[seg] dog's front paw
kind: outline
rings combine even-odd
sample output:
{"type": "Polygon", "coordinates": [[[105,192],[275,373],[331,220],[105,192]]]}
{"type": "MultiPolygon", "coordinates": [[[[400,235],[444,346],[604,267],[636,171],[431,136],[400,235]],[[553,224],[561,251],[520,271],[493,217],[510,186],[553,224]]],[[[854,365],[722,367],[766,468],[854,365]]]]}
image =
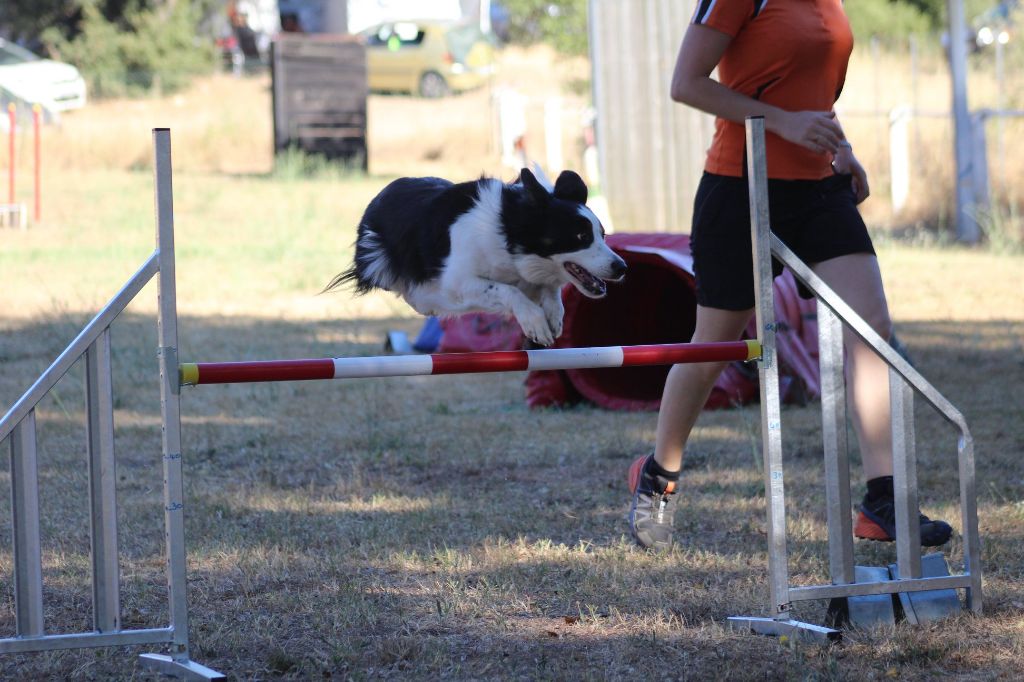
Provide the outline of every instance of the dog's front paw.
{"type": "Polygon", "coordinates": [[[548,326],[553,338],[556,339],[561,336],[563,329],[564,308],[560,294],[556,292],[554,295],[547,296],[542,299],[541,303],[547,322],[548,326]]]}
{"type": "Polygon", "coordinates": [[[561,318],[554,319],[548,318],[548,323],[549,329],[553,339],[558,339],[562,335],[563,329],[563,323],[561,318]]]}
{"type": "Polygon", "coordinates": [[[545,306],[545,315],[548,327],[552,335],[552,339],[558,339],[561,335],[563,331],[563,326],[564,310],[559,300],[556,307],[552,306],[545,306]]]}
{"type": "Polygon", "coordinates": [[[517,320],[525,336],[541,346],[551,346],[555,339],[549,326],[548,321],[542,311],[539,308],[534,311],[520,315],[516,315],[517,320]]]}

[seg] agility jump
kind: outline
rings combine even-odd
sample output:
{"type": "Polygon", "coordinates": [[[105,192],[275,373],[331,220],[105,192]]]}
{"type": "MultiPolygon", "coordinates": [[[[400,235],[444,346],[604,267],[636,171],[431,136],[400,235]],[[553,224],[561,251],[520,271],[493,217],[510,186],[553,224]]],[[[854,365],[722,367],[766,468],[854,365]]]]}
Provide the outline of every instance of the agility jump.
{"type": "Polygon", "coordinates": [[[758,359],[768,540],[769,617],[730,617],[733,629],[816,639],[835,639],[839,631],[791,619],[793,601],[841,598],[853,606],[860,597],[898,593],[914,613],[912,597],[964,589],[968,609],[981,613],[982,593],[973,440],[962,415],[773,235],[769,230],[763,118],[746,121],[758,339],[731,343],[628,346],[412,356],[179,364],[169,129],[154,129],[157,247],[143,265],[0,420],[0,441],[10,439],[13,519],[15,637],[0,639],[0,654],[91,647],[160,644],[168,654],[141,654],[140,666],[166,674],[200,680],[223,679],[223,675],[190,659],[189,646],[180,402],[182,385],[612,367],[758,359]],[[121,628],[113,441],[113,398],[109,326],[153,277],[158,277],[158,354],[160,374],[163,486],[169,625],[157,629],[121,628]],[[818,299],[826,501],[831,585],[790,586],[786,542],[784,479],[771,258],[774,254],[818,299]],[[35,411],[39,402],[80,357],[86,357],[88,434],[93,580],[93,631],[48,634],[44,620],[35,411]],[[853,558],[843,387],[842,323],[854,331],[890,365],[898,575],[863,577],[853,558]],[[917,494],[912,401],[916,391],[960,432],[957,442],[964,573],[950,576],[944,559],[922,561],[917,528],[917,494]]]}
{"type": "Polygon", "coordinates": [[[610,368],[707,362],[748,361],[760,359],[761,345],[756,339],[736,342],[696,344],[672,344],[457,353],[418,355],[211,363],[182,363],[179,367],[181,386],[216,384],[432,375],[596,368],[610,368]]]}

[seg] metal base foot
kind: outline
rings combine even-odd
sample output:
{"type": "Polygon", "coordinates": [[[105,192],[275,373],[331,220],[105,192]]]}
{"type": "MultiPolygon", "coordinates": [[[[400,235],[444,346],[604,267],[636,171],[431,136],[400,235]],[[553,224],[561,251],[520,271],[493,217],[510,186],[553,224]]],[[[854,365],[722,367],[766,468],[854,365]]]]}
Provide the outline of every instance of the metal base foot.
{"type": "MultiPolygon", "coordinates": [[[[898,593],[906,620],[913,625],[938,620],[960,613],[962,608],[959,596],[955,589],[945,589],[898,593]]],[[[942,553],[933,553],[921,557],[922,578],[942,577],[950,575],[948,565],[942,553]]],[[[898,564],[890,564],[889,570],[893,579],[899,579],[898,564]]]]}
{"type": "Polygon", "coordinates": [[[141,667],[161,674],[182,679],[199,681],[220,680],[226,679],[225,675],[188,659],[176,660],[170,656],[158,654],[140,654],[139,663],[141,667]]]}
{"type": "MultiPolygon", "coordinates": [[[[826,622],[829,626],[839,628],[848,626],[857,628],[866,629],[882,626],[892,626],[897,622],[893,594],[877,594],[834,598],[830,601],[826,622]]],[[[890,577],[888,568],[882,567],[870,567],[857,565],[855,569],[855,581],[859,583],[888,581],[890,577]]]]}
{"type": "Polygon", "coordinates": [[[841,631],[830,628],[793,620],[783,620],[761,617],[728,617],[729,628],[735,631],[743,631],[772,636],[785,636],[802,641],[821,643],[839,641],[841,637],[841,631]]]}

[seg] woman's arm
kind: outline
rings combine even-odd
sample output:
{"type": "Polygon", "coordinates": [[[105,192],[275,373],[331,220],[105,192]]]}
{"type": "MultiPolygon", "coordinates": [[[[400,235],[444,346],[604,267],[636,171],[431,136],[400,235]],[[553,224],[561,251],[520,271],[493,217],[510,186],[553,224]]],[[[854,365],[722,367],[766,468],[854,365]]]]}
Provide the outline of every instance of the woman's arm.
{"type": "Polygon", "coordinates": [[[787,140],[818,153],[838,153],[840,141],[845,138],[833,111],[809,111],[789,112],[734,91],[710,77],[732,39],[729,35],[703,25],[691,24],[684,37],[677,59],[671,85],[671,99],[733,122],[744,123],[747,116],[764,116],[767,130],[787,140]]]}

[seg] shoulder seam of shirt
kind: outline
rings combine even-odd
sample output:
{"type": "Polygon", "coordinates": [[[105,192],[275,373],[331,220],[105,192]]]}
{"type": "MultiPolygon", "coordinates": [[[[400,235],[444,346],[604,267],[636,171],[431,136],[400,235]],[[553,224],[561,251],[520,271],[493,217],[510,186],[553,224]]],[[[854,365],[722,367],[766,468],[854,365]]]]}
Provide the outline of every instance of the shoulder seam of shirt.
{"type": "Polygon", "coordinates": [[[698,24],[704,24],[707,19],[717,0],[701,0],[697,4],[693,20],[693,23],[698,24]]]}

